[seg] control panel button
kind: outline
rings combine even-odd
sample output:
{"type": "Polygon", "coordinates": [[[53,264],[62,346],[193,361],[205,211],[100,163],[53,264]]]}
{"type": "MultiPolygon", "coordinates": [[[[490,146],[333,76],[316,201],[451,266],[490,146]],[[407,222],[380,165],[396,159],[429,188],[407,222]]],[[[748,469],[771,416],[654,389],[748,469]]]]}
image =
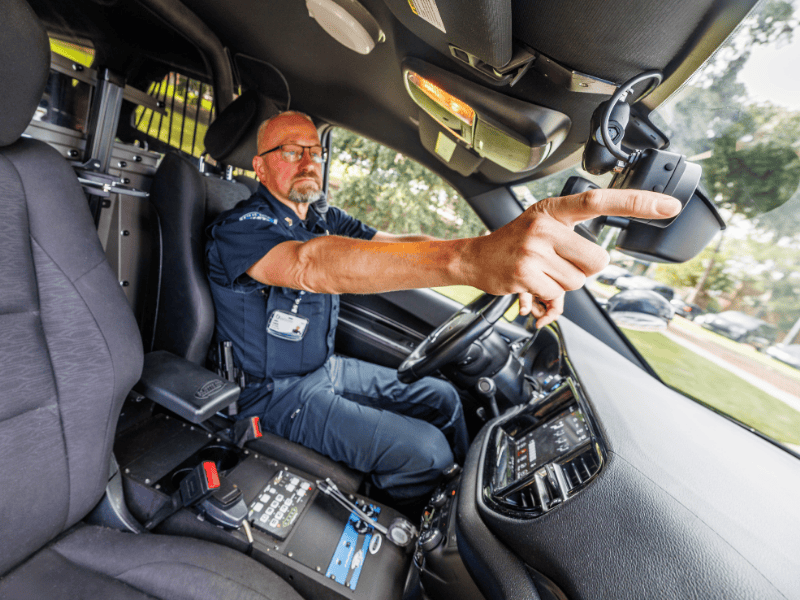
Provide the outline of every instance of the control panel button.
{"type": "Polygon", "coordinates": [[[419,538],[419,547],[425,552],[429,552],[435,548],[442,542],[443,535],[440,529],[433,528],[423,532],[419,538]]]}
{"type": "Polygon", "coordinates": [[[447,499],[447,495],[446,491],[440,491],[433,496],[431,500],[432,507],[441,507],[446,503],[447,499]]]}
{"type": "Polygon", "coordinates": [[[279,539],[285,539],[289,533],[303,509],[310,499],[310,493],[314,488],[313,484],[294,476],[286,471],[280,471],[261,491],[250,507],[251,522],[254,527],[270,534],[279,539]]]}

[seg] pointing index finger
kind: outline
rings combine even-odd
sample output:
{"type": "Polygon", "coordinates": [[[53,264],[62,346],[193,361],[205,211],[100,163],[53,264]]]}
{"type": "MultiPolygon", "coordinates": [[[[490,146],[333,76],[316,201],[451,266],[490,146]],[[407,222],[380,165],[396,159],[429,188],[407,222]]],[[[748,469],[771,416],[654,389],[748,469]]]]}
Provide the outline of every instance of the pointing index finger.
{"type": "Polygon", "coordinates": [[[579,194],[558,198],[551,198],[544,201],[548,203],[544,207],[552,217],[569,226],[603,215],[609,216],[632,217],[656,219],[668,218],[677,215],[682,207],[681,202],[670,196],[650,191],[629,189],[594,189],[579,194]]]}

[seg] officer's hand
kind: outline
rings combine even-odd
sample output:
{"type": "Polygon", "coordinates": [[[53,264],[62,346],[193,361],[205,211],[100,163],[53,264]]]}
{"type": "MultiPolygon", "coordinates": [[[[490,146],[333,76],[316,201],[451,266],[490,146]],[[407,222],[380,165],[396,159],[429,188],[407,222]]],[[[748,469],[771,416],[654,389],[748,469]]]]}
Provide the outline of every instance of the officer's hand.
{"type": "Polygon", "coordinates": [[[608,252],[573,231],[574,225],[601,215],[646,218],[669,218],[679,213],[681,208],[680,202],[672,197],[653,192],[634,190],[590,190],[583,193],[571,196],[545,199],[533,205],[513,221],[489,235],[473,239],[465,255],[465,267],[472,285],[494,295],[520,293],[520,315],[531,313],[537,317],[537,326],[541,327],[553,321],[563,310],[564,291],[578,289],[584,285],[586,278],[602,270],[609,262],[608,252]]]}

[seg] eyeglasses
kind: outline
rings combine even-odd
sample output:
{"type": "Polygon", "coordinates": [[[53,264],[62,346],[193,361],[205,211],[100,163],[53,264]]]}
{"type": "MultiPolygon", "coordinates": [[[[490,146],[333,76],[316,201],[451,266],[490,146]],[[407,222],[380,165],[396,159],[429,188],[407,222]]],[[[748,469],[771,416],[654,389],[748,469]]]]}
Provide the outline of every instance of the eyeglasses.
{"type": "Polygon", "coordinates": [[[302,159],[305,150],[309,150],[309,155],[312,161],[318,164],[325,162],[327,155],[327,150],[318,145],[312,146],[305,146],[293,144],[284,144],[260,153],[260,156],[277,151],[281,151],[281,157],[285,162],[292,163],[298,162],[302,159]]]}

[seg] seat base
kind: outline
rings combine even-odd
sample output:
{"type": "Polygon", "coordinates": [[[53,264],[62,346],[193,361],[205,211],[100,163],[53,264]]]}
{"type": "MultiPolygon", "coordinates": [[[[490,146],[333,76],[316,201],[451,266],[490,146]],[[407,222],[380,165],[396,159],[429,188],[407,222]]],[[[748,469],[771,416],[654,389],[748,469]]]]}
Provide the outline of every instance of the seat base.
{"type": "Polygon", "coordinates": [[[297,600],[301,598],[286,582],[251,558],[227,548],[189,538],[149,534],[134,534],[93,526],[79,525],[66,535],[43,549],[0,580],[0,597],[7,600],[29,600],[33,598],[46,598],[50,600],[85,598],[113,598],[117,600],[171,599],[214,600],[221,598],[228,600],[297,600]]]}

